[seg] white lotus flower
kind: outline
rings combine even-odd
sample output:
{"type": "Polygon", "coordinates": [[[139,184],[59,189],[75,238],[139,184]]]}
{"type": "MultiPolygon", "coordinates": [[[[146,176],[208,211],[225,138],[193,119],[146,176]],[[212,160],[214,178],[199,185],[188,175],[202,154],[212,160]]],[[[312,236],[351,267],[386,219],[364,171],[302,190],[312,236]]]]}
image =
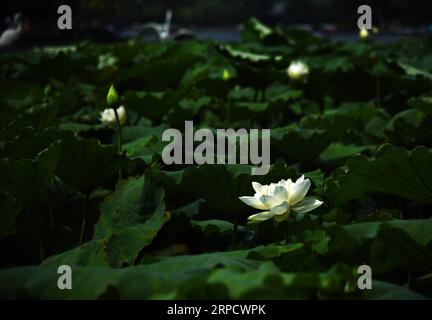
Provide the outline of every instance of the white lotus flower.
{"type": "MultiPolygon", "coordinates": [[[[99,114],[101,115],[100,120],[102,123],[107,125],[111,127],[115,127],[116,125],[116,120],[114,110],[111,108],[107,108],[109,109],[106,109],[102,112],[99,114]]],[[[124,106],[120,106],[117,110],[118,115],[121,127],[122,126],[124,126],[126,122],[127,117],[126,112],[124,106]]]]}
{"type": "Polygon", "coordinates": [[[302,80],[306,79],[309,74],[309,67],[304,63],[300,61],[295,61],[290,64],[290,65],[287,70],[288,75],[291,79],[296,80],[302,80]]]}
{"type": "Polygon", "coordinates": [[[311,184],[309,179],[305,179],[303,175],[294,182],[290,179],[286,180],[281,180],[277,183],[272,183],[269,185],[262,185],[257,182],[252,182],[252,186],[256,192],[254,196],[247,196],[239,197],[240,200],[251,207],[264,211],[253,215],[248,218],[250,220],[261,221],[273,218],[278,221],[282,221],[288,218],[291,213],[306,213],[320,206],[323,202],[316,199],[304,199],[309,189],[311,184]]]}

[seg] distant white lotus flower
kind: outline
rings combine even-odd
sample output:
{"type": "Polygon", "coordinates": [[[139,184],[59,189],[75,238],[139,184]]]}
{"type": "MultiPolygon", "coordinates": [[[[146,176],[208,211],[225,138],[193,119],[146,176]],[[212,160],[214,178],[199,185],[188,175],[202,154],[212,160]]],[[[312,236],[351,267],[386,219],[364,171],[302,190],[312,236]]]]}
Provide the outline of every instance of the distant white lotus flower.
{"type": "Polygon", "coordinates": [[[295,61],[290,64],[290,65],[287,70],[288,75],[291,79],[296,80],[304,80],[308,77],[309,73],[309,67],[304,63],[300,61],[295,61]]]}
{"type": "Polygon", "coordinates": [[[265,211],[249,216],[249,220],[261,221],[273,218],[279,222],[287,219],[291,213],[306,213],[320,206],[323,202],[314,198],[303,200],[309,189],[311,184],[309,179],[304,179],[303,175],[294,182],[290,179],[286,180],[281,180],[277,183],[272,183],[269,185],[262,185],[257,182],[252,182],[252,185],[256,193],[252,196],[245,196],[239,197],[240,200],[251,207],[265,211]]]}
{"type": "MultiPolygon", "coordinates": [[[[113,108],[109,108],[107,109],[106,109],[102,112],[99,114],[101,115],[100,120],[102,123],[111,127],[115,127],[116,126],[116,122],[115,113],[113,108]]],[[[117,110],[118,115],[120,124],[122,126],[124,126],[126,122],[127,117],[126,112],[124,106],[120,106],[117,110]]]]}
{"type": "Polygon", "coordinates": [[[359,33],[359,37],[361,40],[365,40],[365,39],[369,38],[369,31],[366,29],[360,29],[359,33]]]}

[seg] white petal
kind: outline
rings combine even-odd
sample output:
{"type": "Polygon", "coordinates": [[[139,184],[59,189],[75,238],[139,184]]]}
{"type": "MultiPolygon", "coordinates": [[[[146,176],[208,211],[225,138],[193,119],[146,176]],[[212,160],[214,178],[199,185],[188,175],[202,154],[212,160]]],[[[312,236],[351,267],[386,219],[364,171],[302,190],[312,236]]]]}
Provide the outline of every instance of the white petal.
{"type": "Polygon", "coordinates": [[[100,114],[102,118],[108,118],[110,117],[110,113],[108,109],[107,109],[102,112],[100,114]]]}
{"type": "Polygon", "coordinates": [[[282,180],[284,186],[288,193],[292,192],[291,191],[291,190],[293,183],[291,179],[287,179],[289,180],[282,180]]]}
{"type": "Polygon", "coordinates": [[[274,201],[280,203],[286,201],[288,201],[288,193],[285,187],[286,186],[278,186],[280,185],[276,186],[274,191],[273,194],[274,201]]]}
{"type": "Polygon", "coordinates": [[[303,175],[297,179],[295,183],[296,184],[302,183],[304,180],[304,175],[303,175]]]}
{"type": "Polygon", "coordinates": [[[262,194],[263,192],[263,185],[259,184],[261,183],[256,182],[252,182],[252,186],[255,192],[259,194],[262,194]]]}
{"type": "Polygon", "coordinates": [[[270,212],[276,216],[276,215],[280,215],[284,214],[289,211],[289,206],[287,202],[285,202],[281,204],[270,209],[270,212]]]}
{"type": "Polygon", "coordinates": [[[104,111],[100,113],[101,116],[100,121],[106,124],[110,124],[114,122],[115,121],[115,117],[114,112],[112,109],[105,109],[104,111]]]}
{"type": "Polygon", "coordinates": [[[273,217],[274,216],[271,212],[267,211],[263,212],[261,212],[250,216],[249,215],[248,220],[261,221],[267,220],[273,217]]]}
{"type": "Polygon", "coordinates": [[[308,199],[299,203],[292,207],[292,210],[296,212],[297,213],[305,213],[313,210],[323,204],[323,202],[319,200],[315,199],[308,199]]]}
{"type": "Polygon", "coordinates": [[[117,111],[119,115],[120,116],[125,114],[125,110],[124,106],[120,106],[117,110],[117,111]]]}
{"type": "Polygon", "coordinates": [[[263,195],[259,197],[260,202],[264,204],[267,208],[270,208],[278,206],[280,204],[286,200],[279,198],[281,197],[276,197],[272,195],[263,195]]]}
{"type": "MultiPolygon", "coordinates": [[[[127,118],[126,111],[124,107],[125,106],[120,106],[117,110],[119,118],[119,119],[121,126],[124,126],[126,122],[127,118]]],[[[114,121],[115,119],[115,113],[114,115],[114,121]]]]}
{"type": "Polygon", "coordinates": [[[278,183],[279,186],[285,186],[286,182],[286,180],[285,179],[281,179],[278,183]]]}
{"type": "Polygon", "coordinates": [[[297,183],[291,187],[291,191],[289,195],[289,204],[292,206],[303,200],[309,189],[311,184],[308,178],[307,180],[302,181],[299,183],[295,182],[297,183]]]}
{"type": "Polygon", "coordinates": [[[275,191],[275,188],[279,185],[275,183],[272,183],[268,186],[267,195],[273,195],[275,191]]]}
{"type": "Polygon", "coordinates": [[[268,209],[260,200],[254,197],[246,196],[242,196],[244,197],[239,197],[240,200],[246,204],[252,207],[257,209],[262,210],[268,209]]]}

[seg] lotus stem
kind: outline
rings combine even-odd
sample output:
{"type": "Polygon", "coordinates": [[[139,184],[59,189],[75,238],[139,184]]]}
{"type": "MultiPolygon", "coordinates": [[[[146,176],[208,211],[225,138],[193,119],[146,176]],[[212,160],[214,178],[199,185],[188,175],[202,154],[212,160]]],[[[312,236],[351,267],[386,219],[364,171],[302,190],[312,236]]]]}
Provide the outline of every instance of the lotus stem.
{"type": "Polygon", "coordinates": [[[36,219],[32,215],[30,209],[28,209],[27,212],[28,216],[31,221],[33,221],[35,228],[37,232],[38,240],[38,244],[39,258],[41,263],[43,262],[44,258],[44,253],[43,238],[40,226],[36,219]]]}
{"type": "Polygon", "coordinates": [[[47,199],[48,213],[49,217],[50,229],[53,229],[54,227],[54,220],[52,211],[51,204],[49,200],[50,199],[47,199]]]}
{"type": "Polygon", "coordinates": [[[380,106],[380,101],[381,89],[380,76],[378,72],[376,75],[376,107],[379,108],[380,106]]]}
{"type": "Polygon", "coordinates": [[[255,88],[254,89],[254,96],[253,100],[254,102],[258,102],[259,94],[259,89],[255,88]]]}
{"type": "Polygon", "coordinates": [[[262,92],[262,96],[261,97],[263,102],[265,102],[267,100],[266,93],[266,88],[265,88],[260,92],[262,92]]]}
{"type": "MultiPolygon", "coordinates": [[[[121,156],[122,152],[122,136],[120,120],[118,115],[117,108],[112,108],[114,109],[115,119],[116,119],[117,135],[118,140],[117,144],[118,148],[118,152],[121,156]]],[[[122,178],[122,172],[120,168],[118,175],[118,180],[120,181],[122,178]]]]}
{"type": "Polygon", "coordinates": [[[114,108],[114,112],[116,121],[117,132],[118,140],[118,151],[120,155],[122,152],[122,142],[121,127],[120,120],[118,115],[117,108],[114,108]]]}
{"type": "Polygon", "coordinates": [[[83,217],[81,227],[79,242],[79,244],[80,246],[83,242],[86,225],[87,218],[88,212],[89,195],[87,194],[85,195],[84,204],[83,217]]]}
{"type": "Polygon", "coordinates": [[[42,263],[44,259],[44,251],[42,235],[40,228],[38,228],[39,236],[39,254],[40,262],[42,263]]]}
{"type": "Polygon", "coordinates": [[[238,232],[238,222],[236,217],[233,227],[233,246],[234,248],[237,244],[238,232]]]}

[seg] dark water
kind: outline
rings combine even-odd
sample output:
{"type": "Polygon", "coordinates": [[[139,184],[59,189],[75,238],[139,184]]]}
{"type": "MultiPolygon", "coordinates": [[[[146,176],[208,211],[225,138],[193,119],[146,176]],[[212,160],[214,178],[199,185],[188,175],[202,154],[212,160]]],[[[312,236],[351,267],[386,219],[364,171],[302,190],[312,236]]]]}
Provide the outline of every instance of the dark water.
{"type": "MultiPolygon", "coordinates": [[[[237,42],[241,41],[241,38],[239,30],[232,28],[207,28],[205,29],[202,28],[198,29],[190,29],[196,37],[201,40],[212,40],[220,42],[237,42]]],[[[354,42],[358,41],[358,33],[333,33],[329,34],[319,33],[315,33],[317,36],[331,39],[337,41],[350,42],[354,42]]],[[[403,39],[414,36],[407,34],[378,34],[373,36],[373,38],[376,42],[383,43],[389,43],[396,42],[403,39]]],[[[139,35],[132,31],[123,31],[120,36],[122,38],[127,38],[136,37],[139,35]]],[[[155,37],[149,36],[145,36],[144,39],[147,40],[155,40],[155,37]]]]}

